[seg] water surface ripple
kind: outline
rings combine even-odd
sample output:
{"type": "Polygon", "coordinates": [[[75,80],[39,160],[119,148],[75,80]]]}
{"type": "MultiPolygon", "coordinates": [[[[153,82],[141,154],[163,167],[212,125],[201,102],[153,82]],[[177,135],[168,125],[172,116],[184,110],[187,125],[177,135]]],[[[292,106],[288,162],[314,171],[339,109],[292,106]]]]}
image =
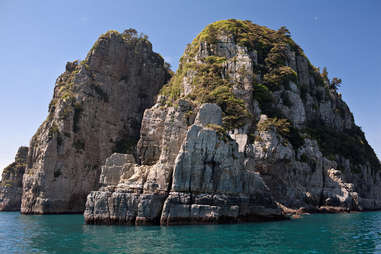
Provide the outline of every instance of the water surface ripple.
{"type": "Polygon", "coordinates": [[[310,215],[301,219],[288,221],[231,225],[176,226],[169,227],[153,226],[141,227],[84,225],[83,215],[61,215],[27,216],[14,212],[1,212],[0,217],[0,253],[143,253],[270,253],[381,253],[381,212],[371,212],[344,214],[310,215]]]}

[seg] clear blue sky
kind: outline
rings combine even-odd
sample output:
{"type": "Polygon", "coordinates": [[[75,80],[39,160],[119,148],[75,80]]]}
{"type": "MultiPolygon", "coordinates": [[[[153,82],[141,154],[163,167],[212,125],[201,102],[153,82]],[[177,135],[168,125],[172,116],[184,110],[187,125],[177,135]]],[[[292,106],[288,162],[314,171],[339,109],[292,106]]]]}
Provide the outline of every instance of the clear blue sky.
{"type": "Polygon", "coordinates": [[[381,74],[381,17],[381,1],[373,0],[354,1],[342,0],[322,0],[318,1],[306,0],[264,0],[260,1],[248,0],[202,0],[182,1],[178,0],[124,1],[80,1],[76,0],[54,1],[34,1],[0,0],[0,119],[0,169],[12,161],[18,146],[29,144],[30,139],[47,115],[48,105],[53,93],[54,84],[58,75],[64,71],[66,62],[78,59],[83,59],[99,35],[111,29],[121,31],[131,27],[148,35],[156,52],[160,53],[175,69],[186,45],[208,24],[217,20],[233,18],[251,20],[255,23],[277,29],[283,25],[288,26],[294,40],[301,46],[313,64],[320,67],[327,66],[330,77],[336,76],[343,79],[342,94],[354,114],[356,123],[362,127],[368,140],[380,158],[381,150],[381,74]]]}

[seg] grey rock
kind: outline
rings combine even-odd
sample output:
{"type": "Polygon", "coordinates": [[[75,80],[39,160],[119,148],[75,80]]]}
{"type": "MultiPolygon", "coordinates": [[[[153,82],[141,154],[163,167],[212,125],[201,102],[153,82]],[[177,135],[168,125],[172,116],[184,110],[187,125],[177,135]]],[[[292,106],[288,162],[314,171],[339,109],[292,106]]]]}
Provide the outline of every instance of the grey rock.
{"type": "MultiPolygon", "coordinates": [[[[105,188],[91,193],[88,197],[86,207],[85,216],[87,223],[111,223],[116,216],[118,223],[133,224],[137,225],[159,223],[166,225],[197,223],[213,223],[279,219],[285,218],[280,208],[274,203],[269,190],[257,172],[245,169],[243,153],[238,152],[238,144],[233,140],[224,140],[222,136],[207,126],[212,122],[196,120],[202,118],[202,114],[208,115],[211,109],[215,112],[221,112],[217,105],[206,104],[201,107],[194,124],[188,128],[179,128],[183,134],[173,133],[182,138],[180,146],[177,139],[168,140],[167,136],[163,134],[161,142],[170,142],[163,146],[159,158],[153,166],[136,165],[138,174],[127,179],[120,178],[119,184],[112,190],[105,188]],[[137,215],[128,217],[121,222],[119,214],[121,210],[137,215]],[[135,188],[136,179],[142,180],[141,188],[135,188]],[[116,205],[111,209],[103,207],[111,203],[116,205]],[[127,202],[133,202],[139,204],[136,206],[128,206],[127,202]],[[120,192],[127,193],[136,192],[137,189],[140,194],[120,194],[120,192]],[[170,154],[165,150],[173,149],[170,154]]],[[[172,125],[177,126],[184,121],[180,118],[170,118],[166,117],[164,123],[156,126],[166,126],[167,121],[173,121],[172,125]]],[[[214,123],[221,123],[221,113],[208,118],[214,123]]],[[[175,112],[169,109],[167,114],[184,117],[180,107],[175,112]]],[[[145,134],[146,129],[143,127],[140,143],[150,137],[145,134]]],[[[145,112],[164,110],[159,106],[145,112]]],[[[145,114],[146,118],[153,114],[145,114]]],[[[148,118],[145,124],[151,122],[148,118]]],[[[162,129],[159,133],[164,133],[162,129]]]]}
{"type": "Polygon", "coordinates": [[[2,173],[2,177],[0,183],[0,211],[19,211],[21,206],[22,186],[22,181],[25,170],[28,151],[28,147],[20,147],[15,157],[15,161],[5,168],[2,173]]]}
{"type": "Polygon", "coordinates": [[[209,124],[222,125],[222,111],[220,107],[215,104],[208,103],[201,105],[201,106],[197,116],[195,120],[195,124],[198,125],[202,126],[206,126],[209,124]]]}
{"type": "MultiPolygon", "coordinates": [[[[197,44],[197,39],[186,50],[177,75],[157,98],[153,106],[154,98],[168,77],[162,59],[152,52],[151,44],[134,36],[127,40],[121,35],[111,33],[101,38],[90,52],[84,63],[68,63],[64,74],[59,77],[49,117],[32,140],[28,166],[24,177],[22,213],[72,212],[81,210],[86,196],[85,221],[91,224],[165,225],[287,219],[289,211],[335,212],[381,209],[381,171],[372,159],[360,163],[347,155],[327,149],[318,136],[322,126],[328,130],[326,134],[358,131],[351,112],[337,91],[329,87],[329,80],[312,66],[299,48],[287,40],[271,49],[271,54],[242,38],[223,29],[212,30],[210,38],[197,44]],[[220,84],[224,86],[223,95],[226,100],[222,102],[217,89],[220,84]],[[239,116],[243,124],[236,125],[226,122],[239,116]],[[129,148],[115,152],[115,147],[129,148]],[[200,89],[207,94],[200,94],[196,89],[200,89]],[[219,105],[206,103],[214,100],[219,105]],[[217,76],[218,82],[209,79],[217,76]]],[[[360,137],[363,146],[367,145],[365,139],[360,137]]],[[[258,26],[258,33],[266,29],[258,26]]]]}
{"type": "Polygon", "coordinates": [[[352,114],[338,93],[328,88],[327,83],[303,54],[290,45],[286,45],[284,64],[296,72],[297,80],[280,83],[265,101],[260,91],[254,91],[253,84],[264,84],[263,73],[258,74],[258,69],[264,70],[264,56],[236,41],[234,35],[221,31],[216,34],[214,43],[201,42],[192,54],[187,56],[188,48],[182,64],[187,65],[186,72],[181,74],[180,86],[178,99],[169,103],[167,97],[159,96],[156,104],[145,111],[137,149],[137,163],[120,163],[117,170],[115,165],[105,165],[100,179],[112,179],[96,191],[91,192],[87,199],[85,217],[87,223],[160,224],[165,225],[233,222],[286,219],[288,211],[337,212],[377,209],[381,208],[380,174],[367,164],[359,165],[359,174],[352,173],[353,164],[350,160],[339,155],[326,157],[320,144],[306,133],[306,129],[315,127],[310,123],[321,123],[335,131],[342,131],[355,127],[352,114]],[[193,92],[197,87],[199,66],[204,66],[207,58],[212,60],[219,56],[220,65],[219,74],[227,83],[235,96],[252,116],[239,128],[226,130],[223,119],[227,116],[226,105],[222,104],[223,110],[215,104],[200,104],[197,98],[191,101],[193,92]],[[276,126],[287,120],[291,125],[276,126]]]}
{"type": "MultiPolygon", "coordinates": [[[[86,196],[93,190],[99,188],[99,179],[101,172],[101,167],[113,152],[127,152],[136,153],[135,146],[138,140],[144,110],[154,105],[154,99],[161,87],[165,84],[169,77],[164,61],[159,55],[153,52],[151,43],[145,39],[111,31],[101,36],[94,45],[83,62],[68,63],[65,72],[57,80],[48,118],[41,126],[31,141],[26,172],[24,176],[21,212],[28,214],[62,213],[81,212],[85,209],[86,196]]],[[[114,168],[108,167],[108,171],[101,180],[102,184],[116,183],[118,176],[122,173],[114,155],[109,162],[116,163],[114,168]]]]}

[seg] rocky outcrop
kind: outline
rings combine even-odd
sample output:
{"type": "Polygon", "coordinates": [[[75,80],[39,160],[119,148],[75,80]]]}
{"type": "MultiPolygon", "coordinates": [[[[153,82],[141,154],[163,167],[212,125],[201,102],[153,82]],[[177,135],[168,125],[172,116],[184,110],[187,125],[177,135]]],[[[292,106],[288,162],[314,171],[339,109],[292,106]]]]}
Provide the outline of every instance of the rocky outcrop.
{"type": "Polygon", "coordinates": [[[22,182],[24,171],[25,173],[26,162],[28,151],[28,147],[20,147],[15,157],[15,161],[5,168],[2,173],[2,177],[0,183],[0,211],[18,211],[20,210],[22,191],[22,182]]]}
{"type": "Polygon", "coordinates": [[[322,72],[312,65],[284,27],[276,31],[246,21],[234,20],[224,20],[208,25],[186,49],[177,72],[167,85],[163,87],[155,105],[144,113],[135,159],[130,155],[114,154],[107,161],[100,178],[101,189],[90,193],[86,203],[85,218],[87,223],[150,224],[166,224],[213,223],[284,219],[289,211],[321,212],[381,209],[380,184],[381,165],[360,128],[356,126],[351,112],[337,91],[336,83],[329,80],[326,71],[322,72]]]}
{"type": "MultiPolygon", "coordinates": [[[[329,160],[323,156],[316,141],[306,138],[303,145],[296,152],[293,148],[285,139],[278,134],[275,128],[271,128],[265,131],[259,131],[258,137],[249,151],[248,155],[254,157],[256,164],[256,169],[261,175],[263,179],[271,190],[273,195],[276,200],[287,207],[295,209],[302,208],[306,211],[315,212],[319,211],[319,208],[329,206],[346,208],[343,210],[356,210],[360,208],[358,202],[358,193],[355,192],[352,184],[345,182],[342,172],[336,169],[338,167],[336,162],[329,160]]],[[[262,115],[259,125],[268,119],[266,116],[262,115]]]]}
{"type": "Polygon", "coordinates": [[[143,112],[154,104],[154,99],[160,89],[167,81],[170,75],[162,57],[152,51],[152,46],[145,36],[138,36],[135,30],[131,29],[121,34],[115,31],[110,31],[100,37],[88,54],[85,60],[81,62],[75,61],[66,65],[66,71],[57,79],[53,98],[49,107],[49,116],[31,140],[27,166],[23,181],[23,191],[21,212],[26,214],[33,213],[43,214],[48,213],[70,213],[83,212],[85,205],[86,197],[91,190],[97,189],[102,166],[106,158],[114,152],[129,153],[135,153],[135,146],[138,140],[143,112]]]}
{"type": "Polygon", "coordinates": [[[291,38],[288,30],[283,27],[276,31],[246,21],[226,20],[208,25],[186,49],[176,74],[170,79],[170,71],[162,58],[152,51],[152,46],[145,36],[138,36],[133,28],[121,34],[114,31],[107,32],[98,39],[84,61],[67,63],[65,72],[57,79],[48,117],[31,140],[30,148],[20,148],[15,162],[4,170],[0,188],[0,210],[19,210],[24,214],[73,213],[85,211],[86,223],[100,224],[167,225],[201,223],[227,223],[249,221],[287,219],[289,214],[308,212],[337,212],[381,209],[381,165],[360,127],[356,126],[352,114],[338,92],[338,79],[329,80],[327,70],[321,71],[311,64],[301,49],[291,38]]]}
{"type": "MultiPolygon", "coordinates": [[[[166,225],[196,223],[213,223],[279,219],[284,218],[282,212],[272,199],[271,194],[259,175],[253,168],[249,169],[244,167],[244,156],[238,152],[238,144],[227,136],[218,132],[218,128],[222,128],[222,111],[216,104],[202,104],[194,123],[187,128],[185,121],[177,122],[191,106],[181,102],[178,109],[171,108],[167,111],[170,115],[162,118],[164,129],[161,130],[162,135],[160,156],[153,165],[136,165],[131,155],[115,154],[108,158],[106,164],[102,169],[100,181],[103,186],[99,191],[92,192],[88,197],[85,214],[87,223],[114,223],[143,225],[160,223],[166,225]],[[114,181],[119,177],[119,181],[114,181]]],[[[149,144],[149,132],[153,130],[143,124],[140,143],[149,144]]],[[[164,110],[157,104],[153,109],[147,110],[144,118],[147,124],[160,119],[145,119],[152,116],[151,111],[158,112],[164,110]]],[[[154,161],[150,153],[146,153],[146,146],[141,146],[139,151],[141,155],[142,161],[154,161]]]]}

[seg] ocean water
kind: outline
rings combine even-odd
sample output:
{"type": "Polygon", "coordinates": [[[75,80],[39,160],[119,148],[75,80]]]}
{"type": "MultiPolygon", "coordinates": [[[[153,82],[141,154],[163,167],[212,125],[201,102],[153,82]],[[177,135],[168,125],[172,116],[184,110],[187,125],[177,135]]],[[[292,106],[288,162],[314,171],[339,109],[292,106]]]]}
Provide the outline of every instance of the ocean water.
{"type": "Polygon", "coordinates": [[[83,215],[59,215],[27,216],[14,212],[1,212],[0,217],[0,253],[127,253],[261,253],[381,253],[381,212],[372,212],[343,214],[309,215],[302,218],[289,221],[224,225],[174,226],[170,227],[152,226],[141,227],[85,225],[83,215]]]}

